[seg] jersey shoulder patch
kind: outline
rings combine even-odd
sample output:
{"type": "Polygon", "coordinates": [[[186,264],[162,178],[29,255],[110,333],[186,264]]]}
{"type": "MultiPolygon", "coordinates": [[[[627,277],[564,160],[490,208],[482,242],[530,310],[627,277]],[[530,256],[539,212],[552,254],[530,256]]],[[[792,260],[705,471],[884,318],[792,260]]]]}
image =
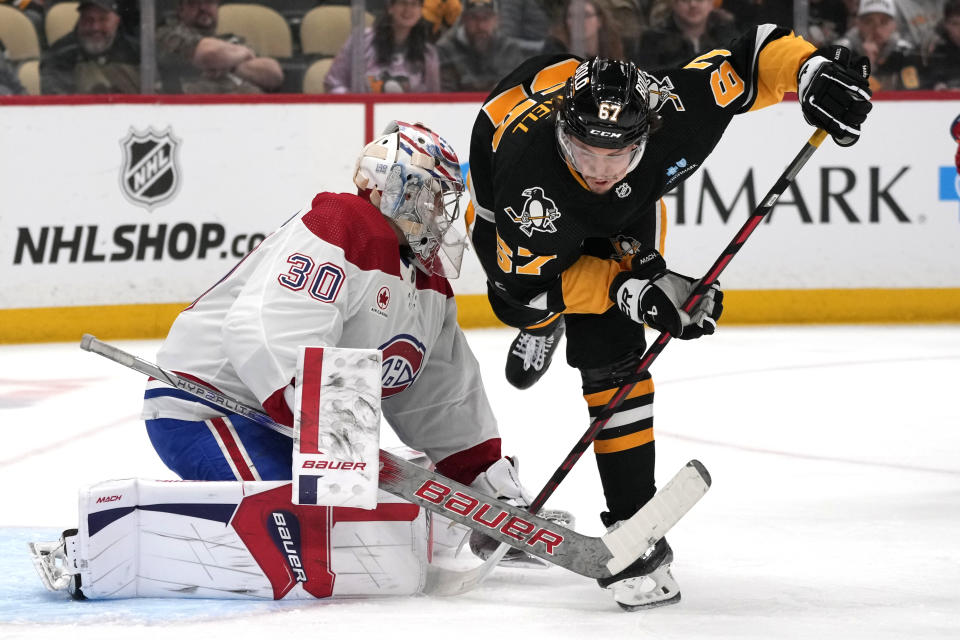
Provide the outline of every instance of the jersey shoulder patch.
{"type": "Polygon", "coordinates": [[[343,250],[346,260],[360,269],[366,271],[377,270],[396,276],[400,276],[399,247],[396,235],[382,214],[371,204],[359,196],[343,193],[337,194],[324,192],[319,194],[313,199],[311,209],[300,218],[305,227],[317,237],[343,250]]]}

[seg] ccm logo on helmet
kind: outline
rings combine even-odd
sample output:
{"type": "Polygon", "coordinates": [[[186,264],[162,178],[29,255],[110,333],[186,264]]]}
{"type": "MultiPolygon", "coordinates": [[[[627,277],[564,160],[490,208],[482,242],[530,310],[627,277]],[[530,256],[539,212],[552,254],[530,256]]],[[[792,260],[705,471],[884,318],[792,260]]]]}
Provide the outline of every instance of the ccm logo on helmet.
{"type": "Polygon", "coordinates": [[[600,137],[613,138],[618,138],[622,137],[622,133],[607,131],[592,129],[588,132],[592,135],[595,135],[600,137]]]}

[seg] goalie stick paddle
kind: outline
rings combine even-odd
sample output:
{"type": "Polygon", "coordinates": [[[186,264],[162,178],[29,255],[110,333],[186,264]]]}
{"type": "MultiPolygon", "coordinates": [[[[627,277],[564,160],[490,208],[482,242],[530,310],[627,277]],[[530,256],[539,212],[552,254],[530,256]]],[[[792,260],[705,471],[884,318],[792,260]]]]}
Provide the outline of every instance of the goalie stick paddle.
{"type": "MultiPolygon", "coordinates": [[[[548,562],[585,576],[596,578],[612,576],[628,566],[669,530],[708,490],[711,482],[709,474],[703,465],[695,460],[688,462],[654,498],[631,518],[600,537],[585,536],[418,466],[386,451],[380,450],[380,487],[384,490],[548,562]]],[[[292,437],[292,430],[277,423],[265,413],[201,384],[186,379],[87,334],[82,337],[81,348],[100,355],[161,381],[230,412],[239,414],[288,437],[292,437]]]]}
{"type": "MultiPolygon", "coordinates": [[[[800,170],[828,135],[823,129],[817,129],[794,159],[786,168],[761,202],[711,267],[681,308],[688,314],[719,276],[765,216],[769,212],[800,170]]],[[[612,398],[602,410],[535,498],[529,507],[531,514],[539,511],[612,416],[614,412],[635,387],[636,382],[631,382],[617,389],[612,398]]],[[[505,555],[509,547],[501,544],[485,562],[454,584],[441,585],[439,589],[446,595],[455,595],[478,587],[505,555]]],[[[645,353],[634,374],[636,376],[647,370],[669,342],[672,336],[664,331],[645,353]]]]}

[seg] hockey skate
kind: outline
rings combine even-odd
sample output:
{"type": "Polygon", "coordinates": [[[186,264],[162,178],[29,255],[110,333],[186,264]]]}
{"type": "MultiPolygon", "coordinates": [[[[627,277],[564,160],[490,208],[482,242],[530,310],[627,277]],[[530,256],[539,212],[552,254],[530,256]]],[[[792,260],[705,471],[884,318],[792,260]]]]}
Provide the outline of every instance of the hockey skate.
{"type": "Polygon", "coordinates": [[[76,564],[78,537],[78,529],[65,530],[60,539],[54,542],[34,542],[28,544],[33,563],[45,587],[51,591],[57,591],[66,590],[73,599],[80,600],[86,599],[80,588],[81,584],[79,572],[80,568],[76,564]]]}
{"type": "Polygon", "coordinates": [[[679,587],[672,575],[670,568],[673,558],[672,549],[665,538],[661,538],[630,566],[614,576],[598,579],[600,587],[612,590],[614,599],[621,608],[627,611],[633,611],[671,605],[679,602],[681,598],[679,587]]]}
{"type": "Polygon", "coordinates": [[[544,329],[531,332],[521,330],[511,344],[505,367],[505,375],[508,382],[518,389],[526,389],[535,384],[546,372],[565,329],[564,319],[562,317],[544,329]]]}
{"type": "MultiPolygon", "coordinates": [[[[518,473],[519,463],[517,459],[505,457],[496,462],[474,480],[473,486],[512,505],[524,508],[528,507],[532,499],[519,482],[518,473]]],[[[533,568],[548,568],[550,564],[517,548],[510,548],[499,563],[500,566],[509,566],[533,568]]],[[[500,545],[498,541],[477,531],[471,531],[469,538],[470,550],[485,562],[500,545]]],[[[562,526],[572,529],[575,525],[575,519],[571,513],[561,510],[541,510],[538,515],[562,526]]]]}

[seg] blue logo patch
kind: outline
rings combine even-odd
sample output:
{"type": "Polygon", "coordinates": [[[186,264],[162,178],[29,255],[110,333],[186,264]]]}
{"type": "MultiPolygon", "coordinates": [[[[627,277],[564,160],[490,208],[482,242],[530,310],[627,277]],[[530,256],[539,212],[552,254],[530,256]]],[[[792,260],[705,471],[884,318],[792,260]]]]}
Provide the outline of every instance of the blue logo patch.
{"type": "Polygon", "coordinates": [[[939,201],[949,201],[960,202],[960,176],[954,166],[939,167],[939,201]]]}
{"type": "Polygon", "coordinates": [[[666,174],[668,177],[672,177],[678,173],[681,170],[687,167],[687,160],[684,158],[682,158],[673,165],[666,170],[666,174]]]}

